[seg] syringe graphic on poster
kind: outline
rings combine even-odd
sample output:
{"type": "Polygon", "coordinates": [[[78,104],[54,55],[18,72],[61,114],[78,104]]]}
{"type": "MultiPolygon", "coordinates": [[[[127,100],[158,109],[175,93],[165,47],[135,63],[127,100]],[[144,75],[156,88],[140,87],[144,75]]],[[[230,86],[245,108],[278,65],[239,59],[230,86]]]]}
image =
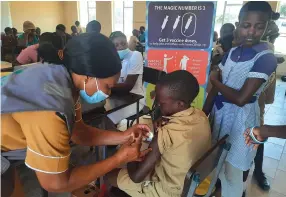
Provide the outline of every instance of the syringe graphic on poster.
{"type": "Polygon", "coordinates": [[[177,17],[173,26],[172,34],[174,31],[177,27],[180,20],[181,15],[180,17],[178,14],[178,17],[177,17]]]}
{"type": "Polygon", "coordinates": [[[165,17],[163,22],[161,26],[161,32],[164,30],[168,21],[168,17],[170,16],[166,15],[166,17],[165,17]]]}
{"type": "Polygon", "coordinates": [[[190,25],[192,21],[192,17],[194,16],[190,16],[185,26],[184,34],[186,32],[190,25]]]}

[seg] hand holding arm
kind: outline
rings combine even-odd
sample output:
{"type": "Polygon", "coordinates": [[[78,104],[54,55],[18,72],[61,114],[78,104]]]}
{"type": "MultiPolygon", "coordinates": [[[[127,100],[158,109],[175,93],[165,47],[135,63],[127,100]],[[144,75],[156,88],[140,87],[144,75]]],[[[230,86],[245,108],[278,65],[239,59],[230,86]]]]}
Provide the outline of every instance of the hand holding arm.
{"type": "Polygon", "coordinates": [[[142,162],[132,162],[127,164],[127,167],[128,173],[130,177],[133,182],[138,183],[142,182],[145,178],[149,174],[154,170],[156,162],[160,159],[161,154],[159,150],[158,143],[158,135],[157,133],[153,134],[155,135],[151,142],[149,146],[152,150],[150,153],[146,155],[142,162]]]}
{"type": "Polygon", "coordinates": [[[62,173],[56,174],[50,174],[37,171],[36,174],[41,185],[45,189],[50,192],[70,192],[82,187],[86,185],[100,177],[104,175],[113,169],[116,168],[125,163],[139,160],[151,151],[151,148],[144,151],[140,152],[142,138],[141,134],[134,139],[130,137],[129,141],[123,145],[115,155],[110,157],[105,160],[97,162],[97,163],[84,166],[77,167],[62,173]]]}

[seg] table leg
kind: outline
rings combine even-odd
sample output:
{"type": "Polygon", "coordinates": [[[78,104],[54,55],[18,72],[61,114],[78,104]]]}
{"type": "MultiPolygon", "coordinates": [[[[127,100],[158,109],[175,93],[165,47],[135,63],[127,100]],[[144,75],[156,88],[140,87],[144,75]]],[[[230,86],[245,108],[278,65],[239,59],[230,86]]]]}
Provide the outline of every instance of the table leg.
{"type": "MultiPolygon", "coordinates": [[[[100,146],[99,149],[99,153],[100,157],[99,161],[104,160],[107,158],[107,153],[106,155],[107,149],[106,151],[107,147],[105,146],[100,146]]],[[[103,176],[101,176],[99,182],[100,180],[100,188],[104,183],[104,181],[103,176]]]]}
{"type": "Polygon", "coordinates": [[[136,123],[139,124],[139,101],[137,101],[136,112],[137,116],[136,114],[136,123]]]}

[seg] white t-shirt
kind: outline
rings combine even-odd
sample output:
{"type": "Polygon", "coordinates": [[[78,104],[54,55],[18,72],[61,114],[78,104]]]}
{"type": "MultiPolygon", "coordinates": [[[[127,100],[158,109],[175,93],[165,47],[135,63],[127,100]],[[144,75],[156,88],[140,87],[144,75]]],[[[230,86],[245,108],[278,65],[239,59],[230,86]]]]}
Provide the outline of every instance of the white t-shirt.
{"type": "Polygon", "coordinates": [[[135,84],[133,88],[130,92],[136,94],[144,96],[143,81],[142,82],[143,70],[143,58],[141,53],[137,51],[130,51],[125,57],[123,61],[122,60],[122,65],[121,74],[119,79],[119,83],[121,83],[125,81],[128,75],[139,75],[135,84]]]}

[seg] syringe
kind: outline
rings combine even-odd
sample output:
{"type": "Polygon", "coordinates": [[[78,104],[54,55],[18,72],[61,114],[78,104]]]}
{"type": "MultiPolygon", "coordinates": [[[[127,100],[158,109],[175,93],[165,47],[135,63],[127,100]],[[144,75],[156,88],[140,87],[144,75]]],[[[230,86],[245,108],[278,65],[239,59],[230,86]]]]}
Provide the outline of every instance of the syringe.
{"type": "Polygon", "coordinates": [[[192,22],[192,17],[194,16],[190,16],[185,26],[184,34],[189,27],[191,22],[192,22]]]}
{"type": "Polygon", "coordinates": [[[167,23],[168,19],[169,16],[167,14],[166,16],[161,27],[161,33],[163,31],[167,23]]]}
{"type": "Polygon", "coordinates": [[[178,17],[177,17],[173,26],[172,34],[174,31],[177,27],[180,20],[181,15],[180,17],[178,14],[178,17]]]}

